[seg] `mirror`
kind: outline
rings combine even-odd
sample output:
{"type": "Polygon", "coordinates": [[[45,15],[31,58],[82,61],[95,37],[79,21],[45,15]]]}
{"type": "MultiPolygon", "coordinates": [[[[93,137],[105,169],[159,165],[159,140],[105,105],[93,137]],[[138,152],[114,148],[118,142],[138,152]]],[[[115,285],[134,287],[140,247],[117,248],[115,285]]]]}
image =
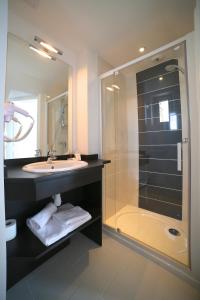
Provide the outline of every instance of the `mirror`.
{"type": "MultiPolygon", "coordinates": [[[[70,151],[70,137],[71,127],[69,123],[69,111],[68,107],[71,102],[71,90],[70,92],[72,67],[56,57],[56,61],[41,56],[29,48],[29,43],[8,32],[7,64],[6,81],[6,97],[5,101],[11,101],[17,106],[27,111],[34,119],[34,125],[29,135],[21,141],[13,142],[4,142],[4,155],[6,159],[31,157],[38,156],[46,156],[49,150],[55,151],[55,155],[64,155],[70,151]]],[[[19,124],[12,121],[5,124],[5,134],[10,137],[14,136],[19,129],[19,124]]],[[[14,114],[23,126],[22,131],[26,131],[29,125],[29,119],[20,114],[16,113],[14,114]]]]}

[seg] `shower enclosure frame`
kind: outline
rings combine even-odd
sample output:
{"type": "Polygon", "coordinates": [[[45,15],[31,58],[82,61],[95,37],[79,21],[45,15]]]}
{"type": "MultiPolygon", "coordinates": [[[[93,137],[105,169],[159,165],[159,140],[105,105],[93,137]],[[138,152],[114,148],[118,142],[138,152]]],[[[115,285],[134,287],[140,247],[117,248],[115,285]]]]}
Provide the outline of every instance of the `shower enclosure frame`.
{"type": "MultiPolygon", "coordinates": [[[[99,76],[100,96],[99,106],[100,118],[100,154],[102,158],[103,152],[103,139],[102,130],[103,126],[102,117],[102,102],[101,83],[102,79],[115,74],[117,72],[125,68],[133,65],[151,57],[158,54],[163,51],[167,50],[180,44],[183,44],[185,49],[185,72],[186,76],[185,80],[186,84],[187,100],[187,108],[188,130],[188,148],[187,152],[188,160],[188,168],[187,172],[188,176],[188,188],[187,197],[188,201],[187,205],[188,211],[188,225],[187,223],[188,231],[188,255],[189,259],[188,266],[182,264],[176,261],[163,253],[161,253],[155,249],[149,247],[138,241],[133,238],[131,241],[137,249],[139,248],[141,252],[145,252],[148,256],[152,257],[157,261],[162,262],[166,266],[180,269],[184,271],[191,271],[191,137],[190,130],[191,126],[190,115],[190,100],[188,87],[189,87],[188,81],[187,52],[187,44],[189,40],[188,35],[182,37],[159,48],[141,56],[113,69],[108,71],[104,73],[99,76]]],[[[107,229],[108,226],[105,228],[110,231],[110,233],[118,236],[118,237],[123,240],[127,238],[116,232],[111,228],[107,229]]],[[[103,205],[105,202],[105,196],[103,192],[103,205]]],[[[104,212],[105,207],[103,207],[104,212]]]]}
{"type": "MultiPolygon", "coordinates": [[[[45,136],[46,142],[46,146],[48,143],[47,144],[48,128],[47,124],[48,120],[48,105],[53,102],[60,98],[60,97],[65,96],[67,97],[67,104],[68,108],[67,113],[68,125],[67,134],[66,138],[68,139],[68,146],[67,153],[72,153],[73,145],[73,134],[72,109],[73,111],[72,104],[72,93],[71,88],[72,90],[71,78],[69,78],[69,86],[68,91],[66,91],[52,98],[45,102],[45,109],[46,127],[46,138],[45,136]]],[[[48,152],[47,145],[46,147],[46,153],[48,152]]]]}

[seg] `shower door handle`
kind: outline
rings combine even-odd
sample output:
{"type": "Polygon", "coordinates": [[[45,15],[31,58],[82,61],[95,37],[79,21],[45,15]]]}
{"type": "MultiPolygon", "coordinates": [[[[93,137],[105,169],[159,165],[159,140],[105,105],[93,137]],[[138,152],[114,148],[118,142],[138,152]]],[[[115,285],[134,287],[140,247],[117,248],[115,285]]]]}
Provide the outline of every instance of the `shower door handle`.
{"type": "Polygon", "coordinates": [[[177,169],[178,171],[182,171],[182,143],[180,142],[181,143],[177,143],[177,169]]]}

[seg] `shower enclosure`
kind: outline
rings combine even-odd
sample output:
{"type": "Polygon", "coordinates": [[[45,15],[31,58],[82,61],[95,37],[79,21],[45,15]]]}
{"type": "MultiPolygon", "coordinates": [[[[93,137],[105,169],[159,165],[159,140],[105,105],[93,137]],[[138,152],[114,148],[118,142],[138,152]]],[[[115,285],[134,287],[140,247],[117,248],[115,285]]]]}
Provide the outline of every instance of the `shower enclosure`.
{"type": "Polygon", "coordinates": [[[155,250],[185,265],[189,266],[189,238],[188,234],[189,218],[189,133],[187,85],[187,74],[185,59],[185,43],[183,42],[164,51],[135,63],[131,63],[124,67],[119,67],[117,70],[101,76],[102,138],[102,157],[112,160],[110,164],[105,167],[104,179],[104,224],[129,238],[155,250]]]}

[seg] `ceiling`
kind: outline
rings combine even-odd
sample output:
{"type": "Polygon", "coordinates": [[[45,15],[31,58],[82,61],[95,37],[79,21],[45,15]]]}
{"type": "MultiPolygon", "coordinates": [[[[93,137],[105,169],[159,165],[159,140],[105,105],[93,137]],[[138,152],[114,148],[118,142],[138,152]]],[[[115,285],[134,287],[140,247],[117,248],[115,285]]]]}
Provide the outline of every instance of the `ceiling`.
{"type": "Polygon", "coordinates": [[[100,57],[113,66],[117,66],[139,56],[138,48],[145,45],[147,53],[148,52],[180,37],[193,30],[193,17],[195,4],[195,0],[55,0],[9,0],[9,10],[46,32],[51,36],[53,40],[56,40],[65,47],[70,47],[76,51],[80,51],[81,47],[85,47],[97,51],[100,57]]]}

